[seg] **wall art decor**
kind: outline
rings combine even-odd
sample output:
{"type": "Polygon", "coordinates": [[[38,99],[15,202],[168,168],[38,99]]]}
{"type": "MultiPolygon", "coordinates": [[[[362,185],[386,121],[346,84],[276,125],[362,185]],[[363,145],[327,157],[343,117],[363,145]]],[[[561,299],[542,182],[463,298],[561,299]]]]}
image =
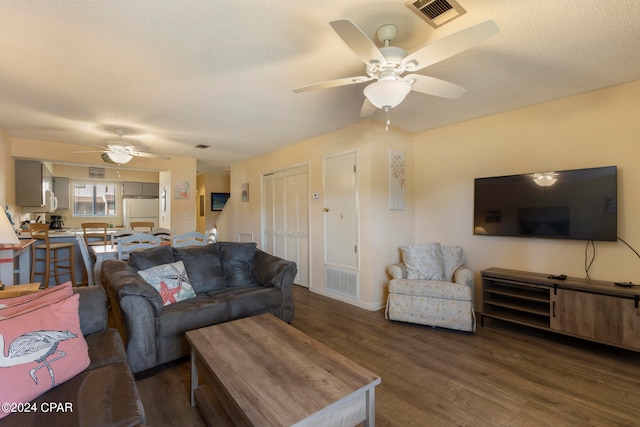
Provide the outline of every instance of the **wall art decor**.
{"type": "Polygon", "coordinates": [[[230,193],[213,193],[212,191],[211,196],[211,210],[214,211],[221,211],[225,205],[230,196],[230,193]]]}
{"type": "Polygon", "coordinates": [[[389,150],[389,210],[405,210],[405,153],[400,151],[389,150]]]}
{"type": "Polygon", "coordinates": [[[184,182],[179,182],[175,183],[174,188],[174,199],[178,199],[187,200],[190,198],[189,191],[189,182],[187,181],[182,181],[184,182]]]}
{"type": "Polygon", "coordinates": [[[241,185],[242,195],[242,201],[244,202],[248,202],[249,200],[249,183],[244,183],[241,185]]]}

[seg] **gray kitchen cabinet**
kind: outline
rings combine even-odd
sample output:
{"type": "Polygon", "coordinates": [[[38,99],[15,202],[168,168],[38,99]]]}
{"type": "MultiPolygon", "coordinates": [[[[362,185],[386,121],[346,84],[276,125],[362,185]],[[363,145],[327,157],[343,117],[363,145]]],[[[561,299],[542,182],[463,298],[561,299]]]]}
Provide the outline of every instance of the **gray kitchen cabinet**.
{"type": "Polygon", "coordinates": [[[159,183],[139,182],[123,182],[122,193],[122,197],[159,197],[159,183]]]}
{"type": "Polygon", "coordinates": [[[53,177],[53,183],[54,193],[57,199],[57,210],[71,209],[70,196],[69,178],[65,177],[53,177]]]}
{"type": "Polygon", "coordinates": [[[23,207],[24,212],[48,212],[51,208],[51,201],[49,196],[53,188],[53,176],[44,162],[28,160],[15,160],[15,175],[16,205],[23,207]]]}

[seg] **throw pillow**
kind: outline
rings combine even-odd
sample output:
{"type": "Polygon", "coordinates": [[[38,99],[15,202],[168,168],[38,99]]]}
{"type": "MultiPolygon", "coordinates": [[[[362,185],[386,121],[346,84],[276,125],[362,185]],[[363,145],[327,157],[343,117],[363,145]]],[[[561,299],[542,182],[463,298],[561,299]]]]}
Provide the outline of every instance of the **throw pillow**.
{"type": "Polygon", "coordinates": [[[73,294],[71,281],[30,294],[10,298],[0,299],[0,318],[5,317],[9,317],[17,313],[49,304],[53,302],[61,300],[70,296],[73,294]]]}
{"type": "Polygon", "coordinates": [[[144,270],[138,271],[138,274],[158,292],[162,298],[164,306],[184,300],[195,297],[195,293],[191,285],[182,260],[173,263],[160,265],[144,270]]]}
{"type": "MultiPolygon", "coordinates": [[[[65,299],[0,321],[0,402],[27,403],[54,387],[66,381],[86,369],[89,365],[88,348],[80,329],[78,310],[79,304],[79,295],[73,295],[65,299]]],[[[10,414],[4,404],[0,410],[0,419],[10,414]]]]}
{"type": "Polygon", "coordinates": [[[453,275],[458,268],[464,264],[464,258],[463,249],[457,246],[453,247],[449,246],[444,246],[442,247],[444,266],[445,281],[453,281],[453,275]]]}
{"type": "Polygon", "coordinates": [[[172,263],[176,261],[174,258],[171,246],[167,245],[161,245],[156,247],[140,251],[136,251],[129,254],[128,263],[137,270],[145,270],[160,265],[172,263]]]}
{"type": "Polygon", "coordinates": [[[203,293],[227,287],[227,281],[219,256],[218,245],[215,243],[198,247],[182,248],[174,248],[174,259],[183,261],[188,277],[190,278],[192,287],[197,294],[203,293]]]}
{"type": "Polygon", "coordinates": [[[256,243],[218,242],[220,250],[220,257],[225,274],[228,279],[228,285],[231,287],[250,286],[254,284],[251,274],[251,268],[256,250],[256,243]]]}
{"type": "Polygon", "coordinates": [[[407,245],[401,246],[402,256],[403,262],[407,269],[407,279],[436,280],[444,280],[444,265],[441,245],[438,243],[429,243],[431,244],[407,245]]]}

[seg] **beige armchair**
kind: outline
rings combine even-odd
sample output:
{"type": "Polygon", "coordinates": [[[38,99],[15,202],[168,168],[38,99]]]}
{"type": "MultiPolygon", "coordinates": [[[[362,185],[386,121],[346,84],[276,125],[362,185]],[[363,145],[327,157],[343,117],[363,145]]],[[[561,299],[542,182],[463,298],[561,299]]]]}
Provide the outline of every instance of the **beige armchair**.
{"type": "Polygon", "coordinates": [[[441,246],[438,242],[429,244],[401,245],[402,262],[389,266],[388,271],[392,278],[389,283],[389,291],[386,309],[386,318],[393,320],[466,331],[475,331],[475,314],[473,306],[474,284],[473,272],[464,265],[464,255],[461,247],[441,246]]]}

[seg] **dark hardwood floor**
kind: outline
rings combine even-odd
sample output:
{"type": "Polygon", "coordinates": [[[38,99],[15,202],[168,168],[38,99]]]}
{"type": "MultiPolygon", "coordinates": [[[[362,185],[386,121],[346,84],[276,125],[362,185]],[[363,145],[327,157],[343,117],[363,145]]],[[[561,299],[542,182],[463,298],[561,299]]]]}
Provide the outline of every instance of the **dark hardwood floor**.
{"type": "MultiPolygon", "coordinates": [[[[296,312],[292,325],[307,334],[381,376],[382,382],[376,389],[376,424],[382,426],[640,426],[640,353],[628,351],[522,327],[488,321],[473,334],[385,320],[383,311],[371,312],[318,295],[296,286],[294,292],[296,312]]],[[[197,409],[189,406],[189,363],[185,359],[166,366],[154,375],[138,382],[150,426],[204,426],[197,409]]]]}

